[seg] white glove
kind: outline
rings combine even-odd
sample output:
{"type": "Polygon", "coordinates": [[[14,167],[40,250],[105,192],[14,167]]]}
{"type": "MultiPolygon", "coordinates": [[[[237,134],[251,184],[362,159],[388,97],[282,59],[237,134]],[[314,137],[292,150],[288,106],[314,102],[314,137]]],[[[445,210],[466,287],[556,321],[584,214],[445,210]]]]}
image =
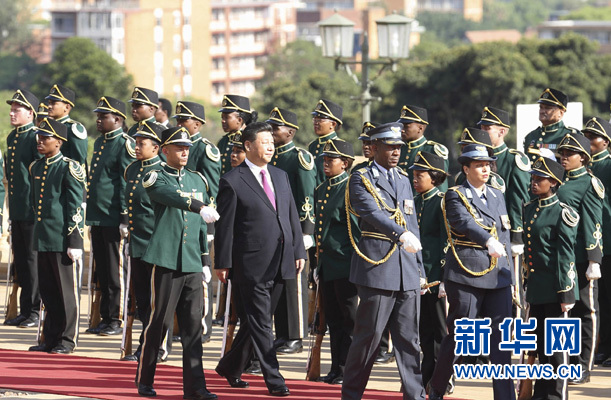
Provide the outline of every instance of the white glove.
{"type": "Polygon", "coordinates": [[[415,253],[423,249],[418,238],[414,234],[409,231],[406,231],[401,235],[399,239],[402,244],[403,249],[411,253],[415,253]]]}
{"type": "Polygon", "coordinates": [[[600,264],[592,261],[589,261],[589,265],[586,272],[586,278],[589,280],[596,280],[601,278],[601,275],[600,264]]]}
{"type": "Polygon", "coordinates": [[[512,257],[516,257],[523,254],[524,252],[524,244],[511,243],[511,249],[512,257]]]}
{"type": "Polygon", "coordinates": [[[312,236],[310,235],[303,235],[303,241],[305,249],[306,250],[307,250],[314,246],[314,242],[312,236]]]}
{"type": "Polygon", "coordinates": [[[218,213],[215,208],[208,206],[203,206],[200,210],[199,214],[203,219],[206,223],[212,223],[217,221],[220,217],[218,213]]]}
{"type": "Polygon", "coordinates": [[[12,222],[9,218],[9,220],[7,220],[8,225],[7,230],[10,233],[12,230],[12,222]]]}
{"type": "Polygon", "coordinates": [[[567,312],[571,310],[574,306],[576,304],[572,303],[561,303],[561,308],[562,312],[567,312]]]}
{"type": "Polygon", "coordinates": [[[492,236],[486,243],[487,249],[488,247],[488,252],[491,257],[500,258],[506,256],[506,253],[505,246],[492,236]]]}
{"type": "Polygon", "coordinates": [[[214,235],[208,234],[207,235],[207,242],[209,243],[214,240],[214,235]]]}
{"type": "Polygon", "coordinates": [[[441,298],[446,297],[447,293],[446,295],[445,285],[444,282],[441,282],[439,286],[438,298],[441,298]]]}
{"type": "Polygon", "coordinates": [[[121,238],[125,238],[128,236],[129,232],[129,226],[126,224],[122,224],[122,222],[119,226],[119,230],[120,232],[121,238]]]}
{"type": "Polygon", "coordinates": [[[425,286],[427,282],[426,279],[421,277],[420,280],[420,295],[422,295],[426,294],[429,290],[427,287],[425,290],[424,286],[425,286]]]}
{"type": "Polygon", "coordinates": [[[205,283],[209,283],[211,280],[212,276],[211,271],[209,266],[203,266],[203,279],[205,283]]]}
{"type": "Polygon", "coordinates": [[[70,258],[72,261],[76,261],[82,258],[83,251],[82,249],[72,248],[68,248],[67,250],[67,254],[70,258]]]}

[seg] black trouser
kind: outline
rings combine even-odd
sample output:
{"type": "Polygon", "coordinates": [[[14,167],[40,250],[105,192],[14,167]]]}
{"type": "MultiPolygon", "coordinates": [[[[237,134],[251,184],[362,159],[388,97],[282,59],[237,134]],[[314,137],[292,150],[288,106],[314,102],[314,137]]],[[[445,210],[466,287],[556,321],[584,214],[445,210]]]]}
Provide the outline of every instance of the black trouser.
{"type": "Polygon", "coordinates": [[[425,388],[433,374],[442,340],[447,335],[446,318],[446,298],[439,298],[437,293],[427,293],[421,296],[420,321],[419,325],[420,343],[423,355],[421,367],[423,382],[425,388]]]}
{"type": "Polygon", "coordinates": [[[308,311],[308,290],[307,273],[305,267],[300,275],[294,279],[285,279],[284,288],[280,296],[274,315],[274,321],[276,337],[288,340],[293,340],[302,339],[306,334],[308,311]]]}
{"type": "Polygon", "coordinates": [[[34,240],[33,236],[34,222],[26,221],[12,221],[11,225],[11,229],[13,257],[13,263],[21,290],[19,298],[20,304],[20,314],[27,318],[30,317],[38,317],[40,304],[39,280],[37,266],[37,253],[34,249],[34,240]]]}
{"type": "Polygon", "coordinates": [[[144,329],[150,318],[151,290],[151,276],[153,265],[144,261],[140,258],[130,257],[131,269],[131,277],[134,290],[138,318],[142,323],[143,328],[139,340],[140,347],[144,340],[144,329]]]}
{"type": "Polygon", "coordinates": [[[124,241],[121,237],[119,227],[91,226],[91,244],[94,254],[94,259],[96,267],[96,275],[99,281],[101,290],[100,313],[103,322],[108,323],[116,323],[121,324],[123,316],[124,298],[127,294],[125,284],[127,275],[126,270],[126,264],[124,258],[124,241]]]}
{"type": "Polygon", "coordinates": [[[38,262],[38,274],[41,282],[40,292],[46,312],[43,330],[46,345],[54,347],[61,344],[69,349],[75,349],[78,341],[79,295],[79,280],[78,265],[69,258],[66,252],[38,252],[37,256],[38,262]]]}
{"type": "Polygon", "coordinates": [[[611,357],[611,256],[609,255],[603,257],[601,265],[602,278],[600,279],[598,284],[599,292],[598,294],[600,315],[600,326],[599,341],[597,351],[599,353],[603,353],[611,357]]]}
{"type": "Polygon", "coordinates": [[[321,283],[323,292],[323,301],[325,316],[325,320],[329,328],[329,332],[331,356],[331,366],[330,373],[335,374],[343,375],[348,351],[352,342],[358,302],[358,298],[356,286],[348,281],[348,278],[344,278],[321,283]]]}
{"type": "Polygon", "coordinates": [[[580,299],[576,303],[569,315],[573,318],[581,318],[581,353],[577,356],[571,356],[571,364],[581,364],[584,371],[589,371],[593,368],[594,362],[594,354],[599,326],[598,303],[598,280],[588,281],[585,275],[588,267],[588,262],[577,264],[577,270],[580,299]]]}
{"type": "Polygon", "coordinates": [[[157,266],[153,266],[151,283],[153,303],[151,307],[149,320],[145,329],[144,340],[136,377],[136,382],[147,385],[153,385],[158,351],[168,327],[172,326],[175,311],[177,315],[183,350],[182,362],[183,372],[183,391],[185,395],[189,395],[206,386],[202,362],[202,344],[201,340],[202,328],[201,320],[203,306],[202,273],[184,273],[157,266]]]}
{"type": "MultiPolygon", "coordinates": [[[[537,337],[537,355],[539,360],[539,364],[551,364],[556,372],[559,365],[564,364],[568,364],[568,357],[566,352],[555,352],[550,356],[545,356],[545,336],[544,332],[545,328],[545,318],[563,318],[563,313],[559,303],[553,303],[549,304],[530,304],[530,318],[536,318],[537,322],[537,326],[535,330],[537,337]]],[[[567,379],[537,379],[534,386],[533,400],[562,400],[568,398],[567,379]]]]}
{"type": "Polygon", "coordinates": [[[236,290],[234,297],[240,322],[240,326],[231,348],[220,360],[217,369],[223,376],[240,377],[245,369],[254,350],[256,356],[259,360],[266,384],[269,389],[284,385],[284,379],[279,371],[279,366],[273,345],[272,316],[283,288],[283,281],[269,281],[256,284],[247,283],[234,285],[232,290],[236,290]]]}

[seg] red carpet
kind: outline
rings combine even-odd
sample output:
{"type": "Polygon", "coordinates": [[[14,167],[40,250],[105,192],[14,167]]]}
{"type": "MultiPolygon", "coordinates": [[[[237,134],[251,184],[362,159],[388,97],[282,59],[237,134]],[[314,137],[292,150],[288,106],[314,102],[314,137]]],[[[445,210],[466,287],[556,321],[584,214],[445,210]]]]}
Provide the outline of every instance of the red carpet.
{"type": "MultiPolygon", "coordinates": [[[[114,400],[119,399],[135,398],[144,399],[137,394],[134,382],[136,363],[104,359],[87,358],[69,355],[53,355],[45,353],[5,350],[0,350],[0,388],[46,393],[114,400]]],[[[243,376],[252,386],[247,389],[234,389],[228,386],[227,382],[213,371],[206,371],[207,386],[210,391],[218,395],[219,399],[270,399],[262,377],[258,376],[243,376]]],[[[323,383],[287,380],[287,385],[291,391],[290,400],[315,400],[340,399],[340,387],[323,383]]],[[[157,392],[157,399],[182,399],[182,372],[180,368],[163,365],[158,365],[154,387],[157,392]]],[[[388,400],[401,399],[402,395],[396,392],[372,391],[365,392],[363,399],[374,400],[388,400]]]]}

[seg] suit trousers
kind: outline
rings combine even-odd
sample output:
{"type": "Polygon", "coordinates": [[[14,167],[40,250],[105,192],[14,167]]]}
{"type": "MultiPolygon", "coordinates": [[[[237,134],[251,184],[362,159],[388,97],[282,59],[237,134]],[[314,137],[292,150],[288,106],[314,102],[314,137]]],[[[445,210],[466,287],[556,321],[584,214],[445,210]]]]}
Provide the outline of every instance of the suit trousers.
{"type": "MultiPolygon", "coordinates": [[[[530,318],[535,318],[537,321],[537,327],[535,331],[537,338],[537,355],[539,360],[539,364],[551,364],[556,371],[560,364],[568,364],[568,357],[566,352],[555,352],[550,356],[546,356],[544,347],[545,339],[544,331],[546,318],[562,318],[563,314],[559,303],[551,303],[547,304],[530,304],[530,318]]],[[[568,387],[566,379],[537,379],[534,385],[534,391],[532,399],[545,400],[561,400],[568,399],[568,387]]]]}
{"type": "Polygon", "coordinates": [[[124,253],[124,241],[120,235],[119,227],[91,226],[91,245],[94,252],[94,259],[96,267],[96,275],[99,281],[101,290],[100,313],[102,320],[107,323],[116,323],[121,324],[123,315],[124,298],[127,294],[126,287],[126,281],[127,275],[125,258],[124,253]]]}
{"type": "MultiPolygon", "coordinates": [[[[490,360],[492,364],[511,364],[511,352],[498,350],[501,339],[501,333],[498,326],[504,319],[512,317],[512,305],[511,290],[509,286],[497,289],[488,289],[478,288],[450,281],[446,281],[445,285],[449,307],[447,322],[448,334],[442,341],[434,372],[430,382],[431,386],[439,393],[445,393],[446,388],[453,373],[453,364],[460,358],[455,355],[454,321],[463,318],[473,319],[490,317],[491,321],[490,350],[490,360]]],[[[513,380],[509,379],[500,380],[495,378],[493,382],[494,400],[515,400],[515,392],[513,380]]]]}
{"type": "Polygon", "coordinates": [[[43,329],[46,345],[53,346],[62,345],[72,350],[76,349],[78,338],[79,298],[79,287],[77,263],[72,261],[65,252],[37,252],[38,275],[41,283],[40,292],[46,313],[43,329]]]}
{"type": "Polygon", "coordinates": [[[26,221],[12,221],[11,225],[12,247],[14,258],[13,262],[21,290],[19,298],[20,306],[20,314],[26,317],[38,317],[40,304],[39,280],[37,266],[37,253],[34,249],[34,240],[33,236],[34,222],[26,221]]]}
{"type": "Polygon", "coordinates": [[[423,356],[421,368],[422,372],[423,383],[425,388],[432,376],[434,371],[442,340],[448,333],[446,325],[446,298],[439,298],[437,293],[427,293],[421,296],[420,321],[419,325],[420,341],[423,356]]]}
{"type": "Polygon", "coordinates": [[[331,366],[330,373],[343,375],[349,349],[352,343],[358,303],[358,298],[356,286],[349,281],[347,277],[330,281],[322,282],[324,313],[325,311],[325,320],[329,328],[329,332],[331,356],[331,366]]]}
{"type": "Polygon", "coordinates": [[[597,353],[604,353],[611,357],[611,255],[603,257],[601,265],[602,278],[598,282],[599,287],[598,300],[599,298],[600,320],[599,341],[597,351],[597,353]]]}
{"type": "MultiPolygon", "coordinates": [[[[131,277],[134,290],[135,299],[136,303],[138,319],[142,322],[142,326],[145,327],[150,318],[151,290],[151,276],[153,265],[144,261],[140,258],[130,257],[131,269],[131,277]]],[[[140,347],[144,340],[144,329],[143,329],[139,338],[140,347]]]]}
{"type": "Polygon", "coordinates": [[[378,354],[381,335],[388,322],[395,351],[396,360],[403,387],[403,400],[414,399],[425,400],[425,395],[420,368],[420,350],[418,334],[418,328],[420,304],[420,292],[415,290],[401,291],[392,291],[357,285],[357,289],[360,302],[357,309],[355,326],[352,344],[348,353],[344,374],[344,382],[342,388],[342,400],[352,400],[361,399],[365,389],[375,360],[378,354]]]}
{"type": "Polygon", "coordinates": [[[570,312],[570,318],[581,318],[581,353],[577,356],[571,356],[571,363],[576,364],[578,363],[582,365],[584,371],[591,371],[594,365],[594,356],[599,327],[598,280],[588,281],[585,274],[588,267],[588,263],[577,263],[577,270],[580,300],[576,301],[574,308],[570,312]]]}
{"type": "Polygon", "coordinates": [[[271,389],[284,385],[284,379],[279,371],[279,366],[273,344],[272,316],[283,289],[283,281],[279,280],[253,284],[249,283],[240,283],[233,286],[236,290],[234,297],[237,301],[237,310],[240,321],[240,326],[231,348],[220,360],[216,370],[224,376],[240,377],[247,366],[253,352],[259,361],[267,387],[271,389]]]}
{"type": "Polygon", "coordinates": [[[305,267],[298,278],[292,279],[286,279],[284,285],[284,289],[281,294],[278,304],[274,313],[274,321],[276,337],[291,340],[301,339],[306,336],[306,332],[308,311],[308,288],[307,275],[305,267]]]}
{"type": "Polygon", "coordinates": [[[185,395],[189,395],[206,386],[202,362],[202,344],[201,340],[202,328],[201,320],[203,305],[202,273],[184,273],[172,270],[159,266],[154,266],[151,279],[152,301],[149,320],[144,332],[144,341],[136,377],[136,382],[147,385],[153,385],[158,352],[168,326],[172,326],[175,311],[177,315],[183,351],[182,361],[183,375],[183,391],[185,395]]]}

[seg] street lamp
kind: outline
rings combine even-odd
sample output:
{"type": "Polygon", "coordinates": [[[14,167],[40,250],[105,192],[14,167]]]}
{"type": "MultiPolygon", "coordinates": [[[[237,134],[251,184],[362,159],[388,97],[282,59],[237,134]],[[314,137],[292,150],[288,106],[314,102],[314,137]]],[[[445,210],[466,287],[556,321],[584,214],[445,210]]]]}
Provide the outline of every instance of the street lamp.
{"type": "Polygon", "coordinates": [[[361,85],[361,94],[357,99],[361,102],[363,122],[370,121],[370,104],[374,99],[379,101],[382,99],[372,97],[370,91],[373,81],[369,79],[369,66],[378,65],[382,66],[377,75],[378,77],[385,68],[390,67],[394,70],[399,59],[407,58],[409,54],[409,44],[412,24],[414,20],[404,16],[396,14],[389,15],[376,21],[378,32],[378,40],[379,56],[384,59],[373,60],[369,59],[369,51],[368,36],[366,31],[363,35],[362,52],[362,61],[346,60],[353,57],[354,31],[354,23],[336,12],[334,15],[318,23],[322,40],[322,49],[324,57],[334,58],[336,69],[341,65],[345,67],[348,74],[354,79],[356,83],[361,85]],[[358,64],[362,65],[362,76],[360,81],[348,66],[358,64]]]}

